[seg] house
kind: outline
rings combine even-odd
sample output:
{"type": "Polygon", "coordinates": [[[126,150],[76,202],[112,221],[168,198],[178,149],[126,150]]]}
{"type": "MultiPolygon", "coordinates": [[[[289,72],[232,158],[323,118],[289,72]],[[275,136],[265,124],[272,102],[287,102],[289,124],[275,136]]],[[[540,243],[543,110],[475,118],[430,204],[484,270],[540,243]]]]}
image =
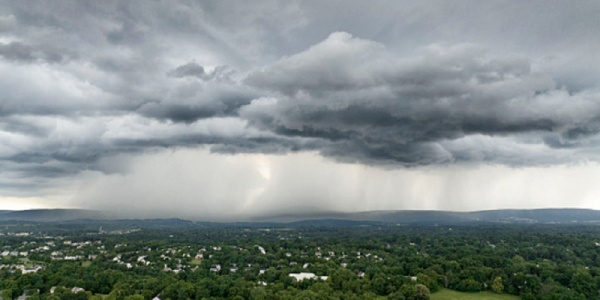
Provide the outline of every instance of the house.
{"type": "Polygon", "coordinates": [[[328,278],[328,276],[316,276],[316,274],[312,273],[302,272],[300,273],[291,273],[287,276],[294,278],[294,279],[299,282],[304,280],[307,279],[314,279],[327,280],[328,278]]]}
{"type": "Polygon", "coordinates": [[[42,269],[42,267],[38,265],[34,265],[30,267],[25,267],[24,265],[20,265],[16,267],[21,270],[22,274],[35,273],[42,269]]]}

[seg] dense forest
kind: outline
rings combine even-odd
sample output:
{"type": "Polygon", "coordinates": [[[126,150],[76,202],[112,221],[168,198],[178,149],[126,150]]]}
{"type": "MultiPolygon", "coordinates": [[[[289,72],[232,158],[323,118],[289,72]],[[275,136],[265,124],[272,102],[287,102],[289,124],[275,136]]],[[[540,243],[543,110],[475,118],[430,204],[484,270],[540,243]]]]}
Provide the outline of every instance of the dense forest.
{"type": "Polygon", "coordinates": [[[204,225],[182,222],[157,221],[140,224],[133,222],[80,222],[46,223],[0,222],[0,296],[4,299],[30,298],[35,299],[428,299],[441,289],[469,292],[488,291],[495,293],[517,295],[524,299],[598,299],[600,287],[600,229],[597,225],[483,224],[452,226],[422,225],[338,224],[334,222],[311,227],[309,221],[302,226],[261,226],[221,224],[204,225]]]}

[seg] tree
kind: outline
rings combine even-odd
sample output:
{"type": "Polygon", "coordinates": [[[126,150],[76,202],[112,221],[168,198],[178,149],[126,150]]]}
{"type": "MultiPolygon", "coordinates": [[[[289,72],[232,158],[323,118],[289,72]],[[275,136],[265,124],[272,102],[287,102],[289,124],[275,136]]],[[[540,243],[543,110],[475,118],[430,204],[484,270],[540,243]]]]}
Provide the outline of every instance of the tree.
{"type": "Polygon", "coordinates": [[[497,293],[502,293],[504,289],[504,286],[502,282],[502,278],[499,276],[493,280],[492,286],[492,290],[497,293]]]}
{"type": "Polygon", "coordinates": [[[182,281],[179,281],[174,284],[169,285],[163,290],[161,294],[164,298],[168,299],[169,298],[173,300],[184,300],[195,297],[195,290],[194,286],[190,283],[182,281]]]}
{"type": "Polygon", "coordinates": [[[596,292],[596,288],[595,283],[592,277],[588,271],[580,267],[575,273],[571,281],[571,287],[578,292],[582,293],[587,297],[593,297],[596,292]]]}
{"type": "Polygon", "coordinates": [[[469,279],[464,279],[460,281],[456,287],[456,290],[467,292],[476,292],[481,291],[482,288],[480,283],[471,278],[467,278],[469,279]]]}
{"type": "Polygon", "coordinates": [[[357,278],[356,274],[349,270],[343,268],[339,268],[331,273],[330,279],[331,281],[331,287],[336,290],[341,291],[355,291],[358,289],[357,278]]]}
{"type": "Polygon", "coordinates": [[[394,292],[389,295],[388,294],[388,299],[393,300],[404,300],[406,299],[404,295],[401,291],[398,291],[394,292]]]}
{"type": "Polygon", "coordinates": [[[428,288],[424,285],[422,284],[419,284],[415,285],[415,291],[414,296],[410,299],[419,300],[429,300],[430,298],[430,292],[428,288]]]}
{"type": "Polygon", "coordinates": [[[410,284],[408,283],[401,286],[399,291],[390,295],[390,298],[397,299],[403,299],[399,296],[403,294],[405,299],[416,300],[430,300],[430,291],[425,285],[421,284],[410,284]]]}
{"type": "Polygon", "coordinates": [[[0,297],[4,298],[5,299],[13,299],[13,293],[12,289],[5,289],[0,293],[0,297]]]}
{"type": "Polygon", "coordinates": [[[250,299],[253,300],[263,300],[267,299],[267,293],[265,289],[266,288],[258,287],[253,289],[252,289],[250,293],[250,299]]]}
{"type": "Polygon", "coordinates": [[[308,290],[305,290],[295,295],[294,300],[314,300],[318,299],[319,295],[316,293],[312,291],[308,290]]]}

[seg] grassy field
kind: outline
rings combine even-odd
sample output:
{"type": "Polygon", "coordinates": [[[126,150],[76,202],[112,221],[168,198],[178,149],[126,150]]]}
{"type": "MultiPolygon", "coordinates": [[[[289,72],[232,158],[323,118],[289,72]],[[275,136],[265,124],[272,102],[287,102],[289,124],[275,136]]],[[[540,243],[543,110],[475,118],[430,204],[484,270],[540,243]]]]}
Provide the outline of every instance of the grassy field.
{"type": "Polygon", "coordinates": [[[510,295],[504,294],[498,294],[491,292],[467,293],[463,292],[459,292],[451,290],[444,289],[432,294],[431,295],[431,300],[493,300],[514,300],[521,299],[517,296],[510,295]]]}

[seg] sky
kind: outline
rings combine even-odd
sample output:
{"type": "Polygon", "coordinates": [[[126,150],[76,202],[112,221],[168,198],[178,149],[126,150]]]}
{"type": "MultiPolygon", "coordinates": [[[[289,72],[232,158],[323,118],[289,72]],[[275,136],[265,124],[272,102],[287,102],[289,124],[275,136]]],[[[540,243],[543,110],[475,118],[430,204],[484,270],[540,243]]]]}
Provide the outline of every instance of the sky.
{"type": "Polygon", "coordinates": [[[239,219],[264,214],[410,209],[466,211],[511,208],[572,207],[600,209],[600,71],[600,34],[600,1],[198,1],[0,1],[0,209],[75,208],[108,210],[130,216],[211,219],[239,219]]]}

